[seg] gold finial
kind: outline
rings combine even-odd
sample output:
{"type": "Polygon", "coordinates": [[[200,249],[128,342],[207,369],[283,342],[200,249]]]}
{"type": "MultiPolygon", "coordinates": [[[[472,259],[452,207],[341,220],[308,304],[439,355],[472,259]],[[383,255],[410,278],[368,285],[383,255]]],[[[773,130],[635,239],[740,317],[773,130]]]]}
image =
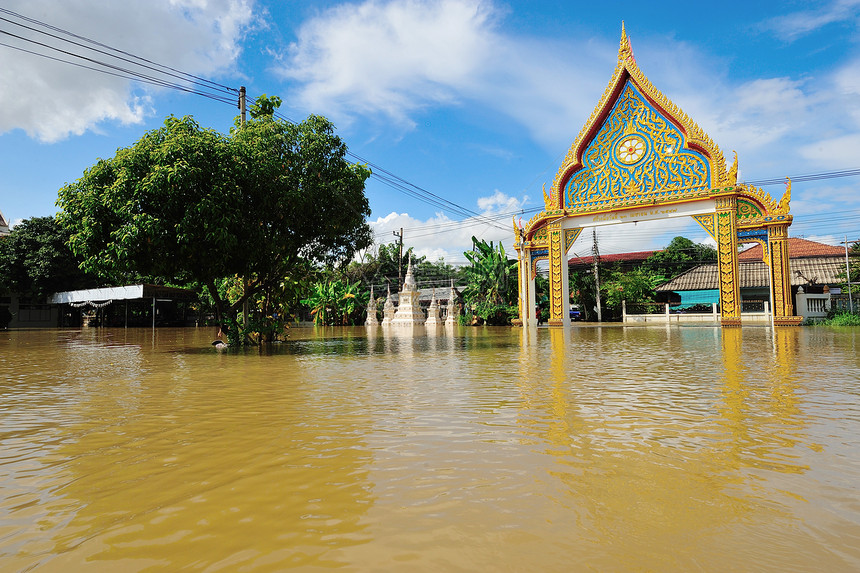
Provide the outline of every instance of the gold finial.
{"type": "Polygon", "coordinates": [[[545,205],[545,210],[549,210],[553,208],[553,199],[552,195],[548,195],[546,192],[546,184],[544,183],[542,187],[543,194],[545,205]]]}
{"type": "Polygon", "coordinates": [[[776,212],[779,214],[788,214],[789,210],[789,206],[791,195],[791,178],[786,178],[786,188],[784,193],[777,206],[776,212]]]}
{"type": "Polygon", "coordinates": [[[734,160],[732,165],[727,174],[727,183],[732,186],[737,185],[738,161],[737,152],[733,150],[734,156],[734,160]]]}
{"type": "Polygon", "coordinates": [[[624,22],[622,20],[622,31],[620,43],[618,56],[620,61],[623,61],[633,57],[633,52],[631,44],[628,36],[627,35],[624,22]]]}

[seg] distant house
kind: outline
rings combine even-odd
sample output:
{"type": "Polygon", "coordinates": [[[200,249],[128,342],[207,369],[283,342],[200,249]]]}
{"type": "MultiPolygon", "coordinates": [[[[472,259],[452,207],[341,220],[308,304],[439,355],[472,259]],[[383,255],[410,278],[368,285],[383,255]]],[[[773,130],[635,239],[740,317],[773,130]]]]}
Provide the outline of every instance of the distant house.
{"type": "MultiPolygon", "coordinates": [[[[609,266],[617,266],[622,270],[628,271],[640,266],[646,259],[660,251],[640,251],[627,253],[599,255],[599,264],[604,267],[609,266]]],[[[577,271],[590,270],[593,268],[594,256],[586,256],[569,258],[568,263],[570,271],[577,271]]]]}
{"type": "MultiPolygon", "coordinates": [[[[789,238],[790,273],[793,297],[802,288],[802,293],[817,294],[829,291],[844,281],[838,275],[845,270],[845,249],[800,238],[789,238]]],[[[702,304],[719,303],[719,275],[716,263],[696,266],[656,288],[658,294],[662,293],[665,300],[680,309],[702,304]]],[[[739,253],[739,277],[742,306],[755,307],[758,311],[762,302],[770,299],[769,275],[767,266],[762,260],[762,245],[756,245],[739,253]]]]}
{"type": "Polygon", "coordinates": [[[5,217],[1,211],[0,214],[0,237],[10,234],[10,228],[8,220],[5,217]]]}

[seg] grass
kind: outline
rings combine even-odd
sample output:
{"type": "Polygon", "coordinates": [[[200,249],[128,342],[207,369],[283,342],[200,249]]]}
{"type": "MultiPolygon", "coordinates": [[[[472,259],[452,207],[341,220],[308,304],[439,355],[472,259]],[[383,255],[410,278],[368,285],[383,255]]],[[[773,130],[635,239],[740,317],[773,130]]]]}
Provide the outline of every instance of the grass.
{"type": "Polygon", "coordinates": [[[860,326],[860,315],[847,312],[841,312],[824,320],[815,323],[816,326],[860,326]]]}

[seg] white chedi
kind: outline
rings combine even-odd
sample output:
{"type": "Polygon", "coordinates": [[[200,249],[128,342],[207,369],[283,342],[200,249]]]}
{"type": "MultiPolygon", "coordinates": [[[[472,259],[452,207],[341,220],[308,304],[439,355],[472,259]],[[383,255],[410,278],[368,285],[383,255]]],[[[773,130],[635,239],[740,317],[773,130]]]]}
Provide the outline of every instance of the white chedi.
{"type": "Polygon", "coordinates": [[[420,294],[414,277],[411,259],[410,258],[403,287],[399,295],[399,302],[391,324],[395,326],[412,326],[423,325],[425,322],[425,317],[419,303],[419,298],[420,294]]]}
{"type": "Polygon", "coordinates": [[[379,323],[377,316],[377,304],[375,299],[374,294],[373,286],[371,286],[370,296],[367,307],[367,317],[365,323],[366,326],[377,326],[379,323]]]}
{"type": "Polygon", "coordinates": [[[443,324],[443,323],[440,317],[440,309],[435,296],[435,291],[434,289],[432,296],[431,302],[428,311],[428,315],[425,324],[427,326],[437,326],[443,324]]]}
{"type": "Polygon", "coordinates": [[[447,316],[445,322],[445,326],[453,326],[457,324],[456,299],[456,295],[453,283],[453,280],[451,280],[451,284],[449,297],[447,309],[447,316]]]}
{"type": "Polygon", "coordinates": [[[382,325],[390,325],[394,317],[396,310],[393,301],[391,297],[390,286],[389,286],[386,300],[384,304],[383,311],[383,318],[382,325]]]}

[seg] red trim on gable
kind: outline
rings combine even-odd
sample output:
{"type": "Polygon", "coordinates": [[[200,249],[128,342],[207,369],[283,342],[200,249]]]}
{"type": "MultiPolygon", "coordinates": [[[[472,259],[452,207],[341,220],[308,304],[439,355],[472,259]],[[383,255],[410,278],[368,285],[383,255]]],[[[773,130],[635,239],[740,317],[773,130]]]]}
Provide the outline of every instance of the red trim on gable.
{"type": "Polygon", "coordinates": [[[599,131],[616,103],[619,96],[627,82],[631,77],[626,67],[623,72],[622,77],[617,83],[599,116],[593,121],[589,130],[583,138],[574,163],[564,172],[560,181],[559,188],[559,196],[561,203],[557,208],[563,208],[564,204],[564,191],[571,177],[579,170],[583,167],[582,158],[583,153],[599,131]]]}

